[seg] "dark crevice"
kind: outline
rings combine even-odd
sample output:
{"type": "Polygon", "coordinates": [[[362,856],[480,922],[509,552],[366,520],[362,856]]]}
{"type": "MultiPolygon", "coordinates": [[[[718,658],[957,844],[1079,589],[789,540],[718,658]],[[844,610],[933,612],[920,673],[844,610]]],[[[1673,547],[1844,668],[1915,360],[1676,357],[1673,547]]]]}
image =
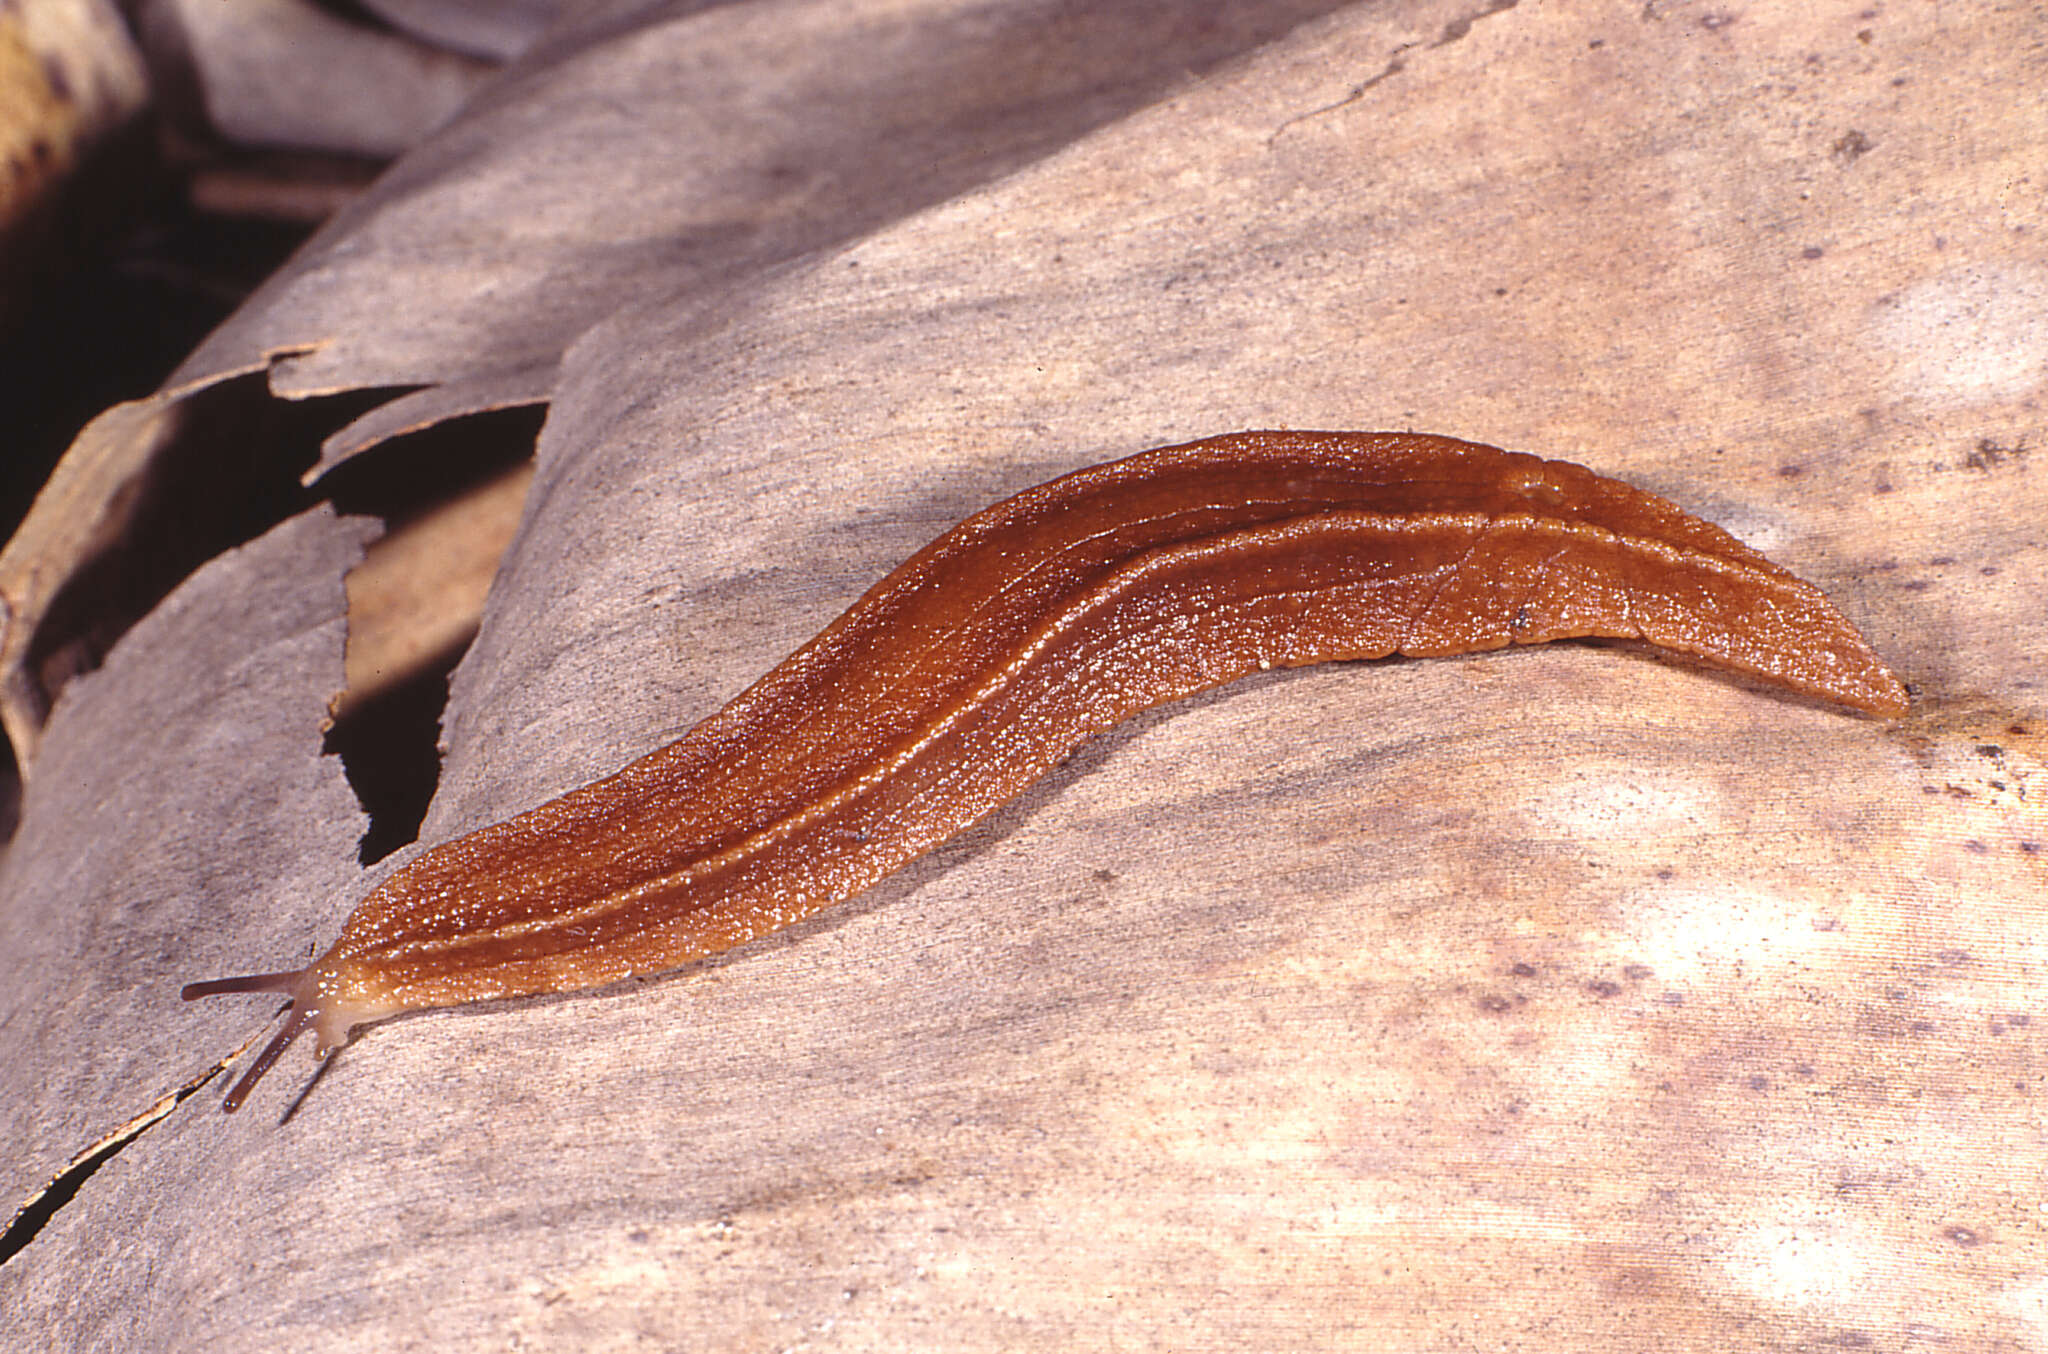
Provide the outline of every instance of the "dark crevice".
{"type": "Polygon", "coordinates": [[[366,31],[394,35],[403,38],[409,36],[359,0],[313,0],[314,7],[342,22],[366,31]]]}
{"type": "Polygon", "coordinates": [[[16,1215],[4,1234],[0,1234],[0,1265],[4,1265],[29,1244],[59,1210],[71,1201],[88,1178],[134,1139],[122,1138],[108,1143],[76,1162],[58,1175],[39,1195],[16,1215]]]}
{"type": "Polygon", "coordinates": [[[216,1066],[162,1100],[156,1106],[80,1153],[16,1214],[0,1237],[0,1266],[6,1265],[32,1241],[61,1209],[69,1204],[86,1182],[98,1170],[218,1074],[222,1066],[216,1066]]]}
{"type": "Polygon", "coordinates": [[[251,540],[316,501],[298,479],[314,462],[323,436],[391,396],[390,390],[369,390],[293,403],[270,396],[262,373],[229,381],[190,396],[172,415],[178,425],[132,489],[118,524],[109,523],[110,545],[70,577],[40,620],[26,658],[47,712],[61,688],[75,676],[97,668],[118,638],[205,562],[251,540]]]}
{"type": "Polygon", "coordinates": [[[526,405],[459,416],[379,443],[339,464],[316,481],[315,492],[333,502],[342,513],[382,517],[388,528],[396,528],[425,515],[468,490],[531,458],[546,410],[545,405],[526,405]]]}
{"type": "MultiPolygon", "coordinates": [[[[440,766],[439,733],[452,671],[467,649],[473,630],[413,660],[405,670],[389,674],[374,691],[352,692],[326,736],[326,751],[341,757],[344,771],[370,823],[358,846],[359,861],[368,866],[415,841],[437,785],[440,766]]],[[[381,517],[389,535],[529,460],[546,410],[538,405],[460,417],[381,444],[336,467],[315,486],[343,512],[381,517]]]]}
{"type": "Polygon", "coordinates": [[[6,739],[0,737],[0,845],[11,841],[18,827],[22,808],[24,787],[12,746],[6,739]]]}
{"type": "MultiPolygon", "coordinates": [[[[545,408],[528,406],[455,418],[372,447],[329,472],[309,489],[300,477],[316,463],[323,438],[400,392],[386,387],[294,402],[275,398],[259,372],[187,396],[168,416],[177,421],[122,509],[108,548],[85,564],[65,583],[38,624],[27,657],[46,714],[70,679],[97,668],[121,636],[202,565],[325,499],[343,513],[380,517],[389,531],[399,529],[531,457],[545,408]]],[[[372,824],[359,849],[366,864],[414,840],[438,778],[438,723],[450,673],[467,640],[425,655],[349,705],[328,735],[327,750],[338,754],[372,824]]],[[[10,825],[6,796],[0,793],[0,829],[10,825]]]]}
{"type": "Polygon", "coordinates": [[[450,674],[468,647],[468,639],[449,647],[409,677],[356,704],[328,730],[324,750],[341,758],[345,774],[370,822],[358,846],[358,859],[368,867],[416,840],[437,784],[440,766],[439,736],[450,674]]]}

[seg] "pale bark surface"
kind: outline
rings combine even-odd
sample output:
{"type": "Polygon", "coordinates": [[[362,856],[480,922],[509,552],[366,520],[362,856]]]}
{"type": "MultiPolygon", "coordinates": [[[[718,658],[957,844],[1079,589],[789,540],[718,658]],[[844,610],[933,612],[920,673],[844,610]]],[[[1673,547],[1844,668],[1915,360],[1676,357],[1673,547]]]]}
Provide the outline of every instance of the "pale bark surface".
{"type": "MultiPolygon", "coordinates": [[[[297,1051],[234,1119],[194,1095],[107,1163],[0,1274],[0,1344],[113,1349],[1675,1349],[2048,1347],[2042,1115],[2048,544],[2039,442],[2048,351],[2040,99],[1983,100],[2048,80],[2037,11],[2005,7],[1357,4],[1068,135],[1065,149],[916,212],[851,213],[793,262],[719,281],[679,255],[672,288],[595,290],[574,325],[542,302],[559,256],[536,253],[528,309],[393,318],[388,352],[373,325],[263,312],[207,349],[222,372],[318,340],[277,388],[467,380],[543,368],[550,410],[526,512],[452,690],[429,844],[532,805],[663,743],[767,669],[929,537],[976,508],[1053,474],[1149,446],[1242,427],[1415,427],[1583,461],[1715,520],[1830,592],[1917,690],[1915,714],[1888,727],[1619,647],[1588,645],[1273,674],[1132,722],[967,835],[864,897],[714,963],[616,991],[406,1017],[365,1031],[313,1086],[297,1051]]],[[[14,1198],[237,1047],[269,1007],[175,1002],[183,980],[303,963],[374,880],[351,864],[360,822],[318,724],[341,680],[341,578],[362,531],[316,514],[201,570],[57,704],[0,886],[0,1129],[14,1198]]],[[[614,202],[593,198],[549,239],[603,238],[614,202]]]]}

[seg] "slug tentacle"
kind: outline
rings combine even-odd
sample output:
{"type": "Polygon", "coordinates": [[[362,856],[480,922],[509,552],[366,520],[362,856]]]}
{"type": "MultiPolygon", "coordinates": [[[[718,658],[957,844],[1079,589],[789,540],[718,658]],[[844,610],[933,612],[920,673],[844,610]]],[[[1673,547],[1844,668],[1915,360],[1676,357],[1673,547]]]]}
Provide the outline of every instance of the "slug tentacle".
{"type": "Polygon", "coordinates": [[[1419,434],[1250,432],[1142,453],[1031,488],[960,523],[882,580],[816,638],[682,738],[595,784],[421,854],[362,900],[333,946],[307,971],[193,984],[186,997],[245,991],[289,992],[292,1015],[228,1098],[231,1110],[299,1032],[315,1027],[323,1057],[358,1025],[409,1009],[586,987],[676,967],[766,934],[869,887],[1013,797],[1083,742],[1137,712],[1266,668],[1391,655],[1450,655],[1582,635],[1638,639],[1879,716],[1903,714],[1906,691],[1823,594],[1717,528],[1654,496],[1575,465],[1419,434]]]}
{"type": "Polygon", "coordinates": [[[353,1026],[379,1019],[405,1008],[380,1002],[329,957],[303,970],[246,975],[186,984],[180,994],[185,1001],[226,994],[272,992],[290,997],[284,1024],[263,1049],[223,1102],[224,1111],[233,1112],[281,1055],[308,1028],[316,1034],[316,1057],[323,1059],[345,1043],[353,1026]]]}
{"type": "Polygon", "coordinates": [[[319,1014],[318,1009],[296,1006],[291,1008],[284,1024],[267,1044],[223,1100],[223,1111],[232,1112],[240,1106],[253,1088],[283,1053],[302,1033],[316,1022],[319,1014]]]}
{"type": "Polygon", "coordinates": [[[316,1010],[299,1004],[298,993],[306,975],[306,969],[236,976],[187,984],[181,991],[181,999],[188,1001],[219,995],[266,992],[283,994],[293,998],[284,1026],[262,1049],[255,1060],[224,1099],[223,1108],[230,1113],[238,1108],[255,1085],[296,1038],[314,1023],[318,1015],[316,1010]]]}
{"type": "Polygon", "coordinates": [[[262,992],[271,992],[291,995],[305,974],[304,970],[278,972],[238,976],[192,983],[185,986],[181,992],[182,999],[188,1001],[216,995],[262,992]]]}

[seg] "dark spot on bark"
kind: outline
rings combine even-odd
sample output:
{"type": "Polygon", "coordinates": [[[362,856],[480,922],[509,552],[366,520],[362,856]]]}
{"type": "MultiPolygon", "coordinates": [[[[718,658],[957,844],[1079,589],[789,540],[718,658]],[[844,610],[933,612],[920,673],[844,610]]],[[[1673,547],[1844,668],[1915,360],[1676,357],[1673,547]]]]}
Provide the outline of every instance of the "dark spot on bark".
{"type": "Polygon", "coordinates": [[[1958,1224],[1944,1229],[1944,1235],[1955,1244],[1965,1247],[1973,1247],[1981,1244],[1984,1238],[1977,1230],[1958,1224]]]}
{"type": "Polygon", "coordinates": [[[1536,976],[1538,970],[1533,966],[1525,962],[1518,962],[1512,966],[1510,971],[1513,976],[1520,977],[1531,977],[1536,976]]]}
{"type": "Polygon", "coordinates": [[[1831,157],[1845,167],[1852,164],[1873,149],[1873,143],[1860,130],[1849,129],[1831,147],[1831,157]]]}
{"type": "Polygon", "coordinates": [[[1985,472],[2012,462],[2023,462],[2027,450],[2023,442],[2017,442],[2009,446],[2000,444],[1989,438],[1981,438],[1974,449],[1964,458],[1963,468],[1985,472]]]}
{"type": "Polygon", "coordinates": [[[54,100],[67,104],[73,101],[74,90],[68,74],[63,65],[52,58],[46,56],[42,62],[42,74],[54,100]]]}

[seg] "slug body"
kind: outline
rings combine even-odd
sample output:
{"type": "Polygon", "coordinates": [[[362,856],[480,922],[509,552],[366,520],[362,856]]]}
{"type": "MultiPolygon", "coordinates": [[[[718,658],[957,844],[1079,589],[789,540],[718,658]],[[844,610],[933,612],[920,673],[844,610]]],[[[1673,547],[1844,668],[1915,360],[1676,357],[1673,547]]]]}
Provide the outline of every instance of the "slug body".
{"type": "Polygon", "coordinates": [[[1080,744],[1135,713],[1271,667],[1401,655],[1446,655],[1583,635],[1637,639],[1880,716],[1903,714],[1906,692],[1824,595],[1729,536],[1662,499],[1576,466],[1423,434],[1247,432],[1144,453],[1031,488],[957,525],[885,578],[812,641],[687,735],[603,780],[420,855],[362,901],[331,948],[306,970],[195,984],[184,995],[278,990],[293,1000],[287,1023],[228,1098],[232,1109],[297,1034],[313,1028],[323,1057],[355,1027],[402,1011],[585,987],[668,969],[760,937],[865,889],[1009,800],[1080,744]]]}

